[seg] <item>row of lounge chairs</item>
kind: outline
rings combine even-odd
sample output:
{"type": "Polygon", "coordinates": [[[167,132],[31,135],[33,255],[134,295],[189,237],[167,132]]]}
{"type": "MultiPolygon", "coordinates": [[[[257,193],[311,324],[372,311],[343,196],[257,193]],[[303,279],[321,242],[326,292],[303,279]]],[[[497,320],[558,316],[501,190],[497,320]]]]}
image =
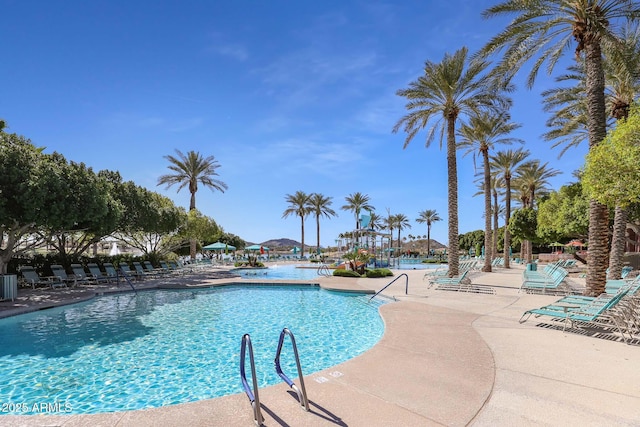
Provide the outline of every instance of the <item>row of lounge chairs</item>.
{"type": "Polygon", "coordinates": [[[566,296],[551,304],[539,308],[528,310],[521,316],[520,323],[526,322],[532,315],[537,318],[544,316],[549,317],[552,322],[562,322],[564,331],[569,324],[571,328],[577,327],[583,329],[594,327],[612,329],[620,334],[625,342],[629,343],[629,339],[640,333],[640,278],[633,281],[617,280],[608,281],[604,293],[597,297],[592,297],[577,295],[566,296]]]}
{"type": "Polygon", "coordinates": [[[523,270],[523,281],[520,290],[529,293],[556,294],[560,293],[565,294],[574,292],[565,280],[568,276],[568,271],[563,267],[564,263],[558,262],[545,265],[544,270],[523,270]]]}
{"type": "Polygon", "coordinates": [[[103,263],[104,271],[100,269],[97,263],[87,263],[88,273],[81,264],[71,264],[72,273],[68,275],[66,269],[60,265],[54,264],[50,266],[52,274],[51,276],[40,276],[32,266],[22,266],[20,270],[23,285],[34,289],[39,286],[54,288],[63,287],[73,287],[81,285],[96,285],[108,283],[119,283],[122,277],[140,280],[146,277],[154,277],[172,274],[181,274],[194,269],[169,261],[161,261],[159,268],[154,267],[148,260],[142,263],[133,261],[133,271],[126,262],[121,262],[117,268],[111,263],[103,263]]]}

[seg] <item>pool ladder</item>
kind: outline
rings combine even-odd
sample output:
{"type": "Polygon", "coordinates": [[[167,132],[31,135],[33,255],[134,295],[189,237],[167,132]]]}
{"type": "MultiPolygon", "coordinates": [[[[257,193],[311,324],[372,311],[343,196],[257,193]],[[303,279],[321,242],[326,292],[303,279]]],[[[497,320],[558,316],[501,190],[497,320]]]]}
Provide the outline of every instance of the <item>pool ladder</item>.
{"type": "MultiPolygon", "coordinates": [[[[300,405],[307,411],[309,411],[309,402],[307,397],[305,385],[294,335],[288,328],[284,328],[280,335],[274,363],[275,369],[277,373],[282,379],[286,383],[297,393],[300,405]],[[285,336],[289,336],[291,340],[299,378],[300,388],[281,370],[280,358],[285,336]]],[[[264,419],[261,413],[259,396],[255,366],[252,346],[249,333],[242,336],[241,346],[240,367],[240,371],[241,379],[244,390],[248,397],[252,407],[254,416],[254,420],[258,426],[262,425],[264,419]],[[246,376],[245,364],[247,351],[248,349],[252,376],[253,390],[249,385],[246,376]]]]}
{"type": "Polygon", "coordinates": [[[331,277],[332,275],[327,265],[326,264],[322,264],[318,267],[317,272],[317,274],[320,275],[327,277],[331,277]]]}

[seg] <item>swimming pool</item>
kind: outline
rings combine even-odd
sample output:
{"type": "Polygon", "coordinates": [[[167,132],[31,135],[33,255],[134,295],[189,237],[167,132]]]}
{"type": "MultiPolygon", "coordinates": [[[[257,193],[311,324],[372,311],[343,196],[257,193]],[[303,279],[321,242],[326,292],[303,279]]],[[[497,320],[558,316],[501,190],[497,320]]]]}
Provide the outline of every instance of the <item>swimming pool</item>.
{"type": "MultiPolygon", "coordinates": [[[[13,404],[3,409],[2,414],[36,414],[43,403],[61,413],[89,414],[156,407],[222,396],[242,392],[239,374],[240,341],[244,333],[251,333],[259,387],[280,382],[272,366],[280,331],[286,326],[295,334],[304,375],[310,374],[342,362],[366,351],[382,337],[384,326],[377,310],[379,303],[370,306],[365,295],[343,294],[322,290],[315,286],[233,286],[204,290],[159,290],[100,297],[84,303],[27,314],[0,320],[0,336],[4,337],[0,355],[0,378],[4,379],[0,392],[0,402],[13,404]]],[[[284,370],[293,378],[297,372],[289,342],[285,341],[281,359],[284,370]]]]}
{"type": "Polygon", "coordinates": [[[312,280],[318,278],[318,264],[281,264],[283,265],[274,264],[264,268],[255,269],[239,268],[231,270],[233,272],[245,277],[252,279],[257,277],[261,279],[274,280],[282,279],[293,280],[312,280]]]}

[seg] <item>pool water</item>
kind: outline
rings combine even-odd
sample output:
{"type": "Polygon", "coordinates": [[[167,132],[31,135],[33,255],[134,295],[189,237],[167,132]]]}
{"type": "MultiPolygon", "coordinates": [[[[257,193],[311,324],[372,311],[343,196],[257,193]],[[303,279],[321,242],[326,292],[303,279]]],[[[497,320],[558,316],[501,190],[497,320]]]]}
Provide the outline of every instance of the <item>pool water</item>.
{"type": "MultiPolygon", "coordinates": [[[[300,264],[280,265],[275,264],[265,268],[253,269],[241,268],[233,269],[232,272],[239,274],[243,277],[246,277],[252,279],[257,278],[271,280],[283,279],[292,280],[311,280],[319,278],[318,271],[319,265],[304,265],[300,264]]],[[[334,270],[328,270],[331,272],[334,270]]]]}
{"type": "MultiPolygon", "coordinates": [[[[63,413],[85,414],[150,408],[222,396],[242,392],[239,370],[241,335],[250,333],[253,345],[259,387],[280,382],[272,364],[282,327],[288,327],[295,335],[304,375],[310,374],[350,359],[372,347],[382,337],[384,326],[377,309],[379,304],[369,304],[365,295],[342,294],[323,290],[313,286],[233,286],[207,290],[158,290],[99,297],[84,303],[17,316],[0,320],[0,334],[3,344],[0,350],[0,376],[3,380],[0,395],[4,414],[36,414],[43,403],[63,413]]],[[[283,369],[292,379],[297,376],[290,341],[286,339],[281,358],[283,369]]],[[[248,380],[251,384],[250,369],[247,365],[248,380]]]]}

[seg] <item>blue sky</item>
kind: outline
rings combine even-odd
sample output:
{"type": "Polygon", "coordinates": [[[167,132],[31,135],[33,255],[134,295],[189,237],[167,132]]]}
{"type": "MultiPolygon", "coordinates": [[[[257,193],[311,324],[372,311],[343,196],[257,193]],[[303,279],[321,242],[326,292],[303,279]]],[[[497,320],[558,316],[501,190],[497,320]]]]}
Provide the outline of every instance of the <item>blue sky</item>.
{"type": "MultiPolygon", "coordinates": [[[[505,20],[482,20],[481,12],[496,1],[475,0],[421,1],[214,1],[62,1],[0,0],[3,18],[0,34],[2,52],[0,112],[12,131],[29,137],[35,144],[97,169],[119,170],[123,178],[171,197],[177,204],[187,208],[190,194],[156,186],[158,177],[168,171],[164,155],[194,150],[220,161],[219,178],[230,186],[224,194],[201,188],[197,194],[197,207],[226,230],[254,243],[284,237],[300,240],[300,220],[296,217],[282,218],[286,195],[300,191],[321,193],[332,198],[338,217],[321,220],[321,245],[334,245],[338,234],[354,228],[353,214],[340,209],[346,196],[355,192],[368,194],[379,215],[402,213],[412,219],[412,227],[402,234],[426,234],[426,226],[414,222],[421,210],[435,209],[444,220],[433,225],[431,238],[447,243],[446,158],[437,143],[425,149],[423,132],[403,151],[404,133],[392,134],[392,127],[405,112],[403,99],[394,93],[422,74],[425,61],[440,62],[444,54],[466,45],[473,53],[507,24],[505,20]]],[[[582,166],[586,147],[570,150],[559,160],[559,151],[541,138],[548,115],[542,111],[540,92],[556,85],[544,72],[530,91],[518,80],[511,117],[523,127],[515,133],[535,157],[565,172],[551,181],[555,189],[572,180],[571,172],[582,166]]],[[[460,233],[483,228],[483,201],[475,194],[473,155],[458,156],[460,233]]],[[[306,221],[306,244],[315,244],[315,218],[306,221]]],[[[564,72],[562,65],[553,74],[564,72]]],[[[574,53],[567,52],[567,63],[574,53]]]]}

